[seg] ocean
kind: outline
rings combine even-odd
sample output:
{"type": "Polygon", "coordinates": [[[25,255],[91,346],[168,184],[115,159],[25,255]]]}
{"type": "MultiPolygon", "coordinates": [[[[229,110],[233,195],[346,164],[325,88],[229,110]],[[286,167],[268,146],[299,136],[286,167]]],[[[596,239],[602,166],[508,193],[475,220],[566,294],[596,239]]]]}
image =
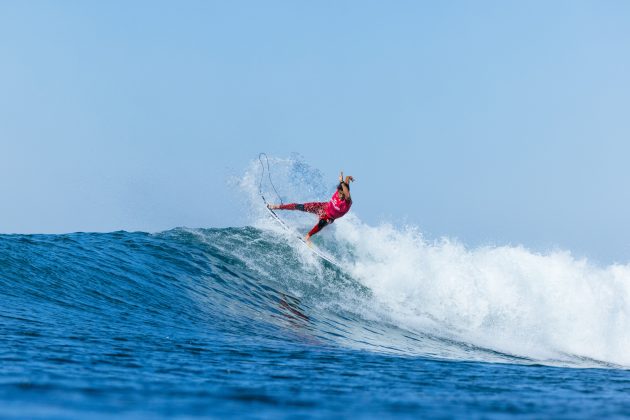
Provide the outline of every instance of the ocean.
{"type": "Polygon", "coordinates": [[[319,259],[304,245],[265,220],[256,226],[216,229],[175,229],[159,233],[125,232],[48,235],[0,235],[0,417],[5,418],[363,418],[620,418],[630,416],[630,271],[628,266],[597,267],[563,252],[537,254],[521,247],[489,247],[472,249],[448,240],[427,241],[416,231],[385,226],[371,227],[351,216],[315,240],[317,246],[337,256],[339,267],[319,259]]]}
{"type": "Polygon", "coordinates": [[[334,262],[323,260],[297,238],[316,223],[311,214],[279,210],[284,227],[270,216],[261,200],[306,202],[329,197],[333,189],[319,172],[299,158],[282,159],[261,157],[242,176],[230,181],[242,199],[248,226],[205,229],[178,228],[156,233],[136,232],[0,235],[0,418],[412,418],[630,418],[630,265],[598,265],[564,251],[537,252],[522,246],[494,245],[471,247],[449,238],[428,238],[416,226],[372,225],[362,222],[360,194],[350,213],[312,238],[318,250],[332,257],[334,262]]]}

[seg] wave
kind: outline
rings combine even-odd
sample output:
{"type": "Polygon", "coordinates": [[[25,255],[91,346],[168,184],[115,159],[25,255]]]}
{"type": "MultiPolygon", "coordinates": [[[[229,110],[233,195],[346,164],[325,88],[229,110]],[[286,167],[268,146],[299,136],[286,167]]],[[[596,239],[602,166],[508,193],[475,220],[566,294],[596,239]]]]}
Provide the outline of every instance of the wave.
{"type": "Polygon", "coordinates": [[[385,226],[375,228],[362,225],[355,219],[349,219],[318,244],[340,254],[343,270],[319,259],[298,241],[287,241],[285,234],[251,227],[201,230],[177,229],[157,234],[119,232],[103,234],[0,236],[0,285],[5,291],[0,316],[18,318],[29,324],[51,319],[62,330],[72,331],[74,326],[100,326],[94,330],[129,328],[139,325],[174,335],[193,329],[250,340],[265,340],[285,345],[294,341],[413,356],[514,363],[538,363],[573,366],[628,366],[628,267],[595,268],[566,254],[536,255],[521,248],[493,248],[470,250],[451,242],[427,243],[414,231],[400,232],[385,226]]]}
{"type": "MultiPolygon", "coordinates": [[[[190,337],[191,329],[199,339],[265,343],[286,347],[298,343],[448,360],[538,364],[583,367],[630,367],[630,267],[626,265],[596,266],[585,260],[573,258],[569,252],[536,253],[519,246],[505,246],[470,248],[450,239],[427,240],[417,227],[398,228],[388,224],[369,226],[351,213],[317,235],[313,241],[341,262],[340,267],[324,262],[267,216],[258,194],[257,166],[253,166],[240,181],[249,203],[252,226],[220,229],[176,229],[154,234],[139,232],[81,233],[62,235],[0,235],[0,287],[3,304],[0,309],[5,331],[18,327],[39,334],[83,334],[97,341],[99,333],[114,337],[130,333],[190,337]]],[[[329,189],[306,164],[290,159],[273,161],[280,191],[292,194],[290,179],[300,171],[310,188],[294,192],[297,200],[315,199],[329,189]]],[[[314,221],[309,214],[281,213],[296,230],[308,229],[314,221]]]]}

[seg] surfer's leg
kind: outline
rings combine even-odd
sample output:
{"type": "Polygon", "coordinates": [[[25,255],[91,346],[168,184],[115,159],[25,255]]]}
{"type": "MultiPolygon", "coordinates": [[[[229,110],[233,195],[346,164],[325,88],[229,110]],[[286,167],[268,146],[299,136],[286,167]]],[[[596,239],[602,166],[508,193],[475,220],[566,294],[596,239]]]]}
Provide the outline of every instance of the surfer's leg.
{"type": "Polygon", "coordinates": [[[309,238],[313,235],[318,232],[326,226],[332,223],[333,219],[329,219],[323,218],[318,221],[318,222],[309,232],[307,236],[307,238],[309,238]]]}
{"type": "Polygon", "coordinates": [[[325,212],[325,207],[327,203],[323,202],[311,202],[302,204],[294,203],[280,205],[276,205],[269,208],[275,209],[284,210],[295,210],[307,212],[315,214],[322,216],[325,212]]]}
{"type": "Polygon", "coordinates": [[[318,215],[320,218],[324,216],[325,216],[325,208],[327,204],[326,202],[310,202],[304,204],[304,211],[318,215]]]}
{"type": "Polygon", "coordinates": [[[289,204],[275,205],[271,207],[272,209],[287,210],[296,210],[305,211],[304,208],[304,204],[291,203],[289,204]]]}

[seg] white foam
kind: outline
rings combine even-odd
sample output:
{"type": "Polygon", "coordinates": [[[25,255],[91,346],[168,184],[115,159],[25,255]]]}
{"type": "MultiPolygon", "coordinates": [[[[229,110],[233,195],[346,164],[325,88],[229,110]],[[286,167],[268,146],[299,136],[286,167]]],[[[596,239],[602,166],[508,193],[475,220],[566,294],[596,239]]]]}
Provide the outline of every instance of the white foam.
{"type": "Polygon", "coordinates": [[[416,228],[396,229],[388,224],[376,227],[367,226],[355,217],[350,216],[336,226],[335,238],[341,245],[353,250],[350,265],[353,277],[370,288],[378,301],[388,308],[388,315],[404,328],[424,331],[428,329],[447,334],[461,341],[503,352],[542,360],[581,357],[630,366],[630,265],[597,267],[584,260],[575,260],[568,251],[537,254],[519,246],[485,247],[470,249],[457,242],[445,239],[435,242],[426,241],[416,228]]]}

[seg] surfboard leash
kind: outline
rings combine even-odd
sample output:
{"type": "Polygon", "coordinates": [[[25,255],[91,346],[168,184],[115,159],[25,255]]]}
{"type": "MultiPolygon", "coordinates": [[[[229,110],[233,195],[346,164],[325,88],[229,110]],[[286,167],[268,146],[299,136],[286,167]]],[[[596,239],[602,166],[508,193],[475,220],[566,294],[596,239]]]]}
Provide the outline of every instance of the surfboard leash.
{"type": "Polygon", "coordinates": [[[264,152],[259,154],[259,161],[261,165],[262,170],[259,185],[259,192],[265,204],[268,204],[263,194],[262,189],[262,183],[264,178],[265,168],[262,160],[262,156],[264,156],[266,161],[267,167],[267,172],[269,181],[281,204],[284,204],[273,183],[271,177],[268,156],[264,152]]]}

